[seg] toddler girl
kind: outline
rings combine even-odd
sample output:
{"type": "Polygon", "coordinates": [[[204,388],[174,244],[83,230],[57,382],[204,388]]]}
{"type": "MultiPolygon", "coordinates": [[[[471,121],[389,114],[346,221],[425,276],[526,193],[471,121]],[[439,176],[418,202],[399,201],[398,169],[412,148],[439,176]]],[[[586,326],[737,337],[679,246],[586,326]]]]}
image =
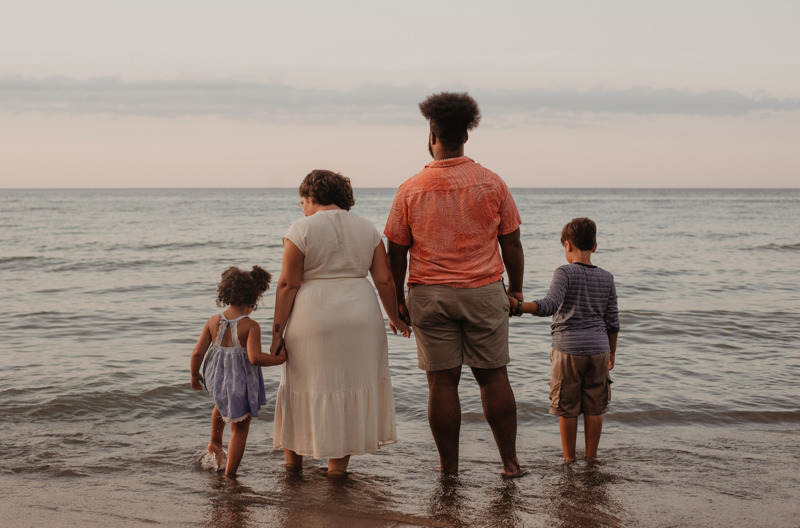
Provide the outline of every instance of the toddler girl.
{"type": "Polygon", "coordinates": [[[222,447],[223,430],[226,422],[232,424],[225,470],[227,476],[235,476],[244,452],[251,418],[257,418],[260,407],[266,403],[265,392],[261,367],[283,364],[286,359],[285,351],[281,350],[275,355],[262,352],[260,325],[247,316],[257,308],[258,301],[269,286],[271,274],[255,265],[250,273],[232,266],[225,271],[218,286],[217,306],[229,306],[221,314],[212,316],[206,323],[191,356],[191,385],[194,390],[203,390],[203,383],[213,397],[215,405],[212,415],[211,439],[207,449],[216,459],[217,467],[221,467],[225,457],[222,447]],[[200,366],[207,354],[202,376],[200,366]]]}

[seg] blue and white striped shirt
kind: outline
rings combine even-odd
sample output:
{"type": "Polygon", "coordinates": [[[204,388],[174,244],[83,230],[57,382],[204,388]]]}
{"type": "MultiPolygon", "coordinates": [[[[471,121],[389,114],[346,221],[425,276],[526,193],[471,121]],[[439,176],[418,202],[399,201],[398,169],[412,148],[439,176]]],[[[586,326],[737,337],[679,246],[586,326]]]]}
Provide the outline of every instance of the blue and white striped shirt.
{"type": "Polygon", "coordinates": [[[619,333],[619,319],[617,297],[613,275],[596,266],[579,263],[573,263],[561,266],[555,270],[548,294],[545,298],[537,300],[537,316],[546,316],[553,315],[553,321],[551,325],[552,347],[564,353],[575,355],[591,355],[605,352],[609,350],[608,334],[619,333]]]}

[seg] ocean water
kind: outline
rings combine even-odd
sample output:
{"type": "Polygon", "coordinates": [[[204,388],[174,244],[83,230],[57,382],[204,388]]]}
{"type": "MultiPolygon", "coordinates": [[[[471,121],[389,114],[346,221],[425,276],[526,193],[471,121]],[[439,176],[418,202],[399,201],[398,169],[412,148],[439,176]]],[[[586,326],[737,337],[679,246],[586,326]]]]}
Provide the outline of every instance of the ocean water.
{"type": "MultiPolygon", "coordinates": [[[[264,368],[268,402],[261,420],[252,424],[239,479],[229,480],[199,465],[208,440],[211,399],[189,388],[189,355],[205,320],[219,309],[213,304],[219,274],[229,265],[260,265],[279,276],[282,234],[300,214],[296,191],[269,189],[182,190],[0,190],[0,339],[0,524],[5,527],[64,526],[468,527],[741,526],[800,526],[800,287],[800,190],[687,190],[513,189],[523,219],[522,236],[526,254],[525,295],[529,300],[545,294],[554,269],[565,261],[559,240],[561,226],[575,216],[589,216],[598,223],[598,249],[592,261],[616,275],[622,321],[610,413],[606,415],[599,462],[562,466],[557,419],[548,413],[549,319],[528,316],[511,320],[509,371],[518,404],[520,462],[531,471],[521,480],[505,481],[475,383],[467,370],[462,377],[461,473],[456,477],[439,476],[437,455],[426,420],[427,390],[424,374],[417,369],[414,341],[390,335],[390,363],[395,392],[399,442],[373,454],[353,458],[346,479],[327,479],[323,462],[308,461],[302,474],[286,473],[281,452],[272,451],[272,417],[280,370],[264,368]]],[[[373,221],[382,231],[394,189],[357,189],[354,212],[373,221]]],[[[269,327],[275,296],[270,290],[253,318],[269,327]]]]}

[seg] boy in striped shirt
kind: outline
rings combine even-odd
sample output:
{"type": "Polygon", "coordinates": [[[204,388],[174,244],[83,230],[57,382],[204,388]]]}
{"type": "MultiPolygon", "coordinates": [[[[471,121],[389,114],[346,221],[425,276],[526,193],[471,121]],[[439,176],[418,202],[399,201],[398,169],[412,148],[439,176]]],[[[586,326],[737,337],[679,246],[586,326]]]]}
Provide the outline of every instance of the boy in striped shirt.
{"type": "Polygon", "coordinates": [[[597,249],[595,223],[587,218],[575,218],[562,229],[561,240],[568,264],[556,269],[547,296],[533,302],[523,302],[509,296],[511,314],[518,316],[529,313],[539,316],[553,316],[552,331],[550,398],[550,413],[559,416],[559,421],[564,462],[571,463],[575,458],[578,415],[584,414],[585,456],[587,460],[595,460],[602,429],[602,415],[607,411],[611,396],[609,371],[614,368],[619,322],[617,298],[613,275],[591,263],[591,255],[597,249]]]}

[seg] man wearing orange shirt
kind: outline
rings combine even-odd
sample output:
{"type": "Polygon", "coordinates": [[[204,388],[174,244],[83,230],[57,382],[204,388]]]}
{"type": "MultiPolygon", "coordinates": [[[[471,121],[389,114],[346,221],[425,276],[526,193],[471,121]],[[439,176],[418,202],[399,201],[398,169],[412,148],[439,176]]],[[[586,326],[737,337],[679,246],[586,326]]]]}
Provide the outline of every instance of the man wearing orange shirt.
{"type": "Polygon", "coordinates": [[[434,161],[401,185],[395,197],[385,230],[389,245],[389,257],[397,292],[400,314],[414,328],[420,368],[426,370],[429,388],[428,419],[440,457],[441,470],[446,473],[457,473],[461,416],[458,388],[463,364],[469,366],[480,388],[484,414],[492,430],[501,456],[504,477],[516,477],[522,474],[516,453],[516,403],[506,369],[508,361],[508,300],[502,280],[505,269],[509,282],[508,293],[522,301],[524,257],[520,239],[520,215],[504,181],[463,154],[468,132],[477,125],[481,117],[478,105],[467,93],[444,93],[430,96],[418,106],[430,125],[428,147],[434,161]],[[406,300],[404,284],[407,269],[409,292],[406,300]]]}

